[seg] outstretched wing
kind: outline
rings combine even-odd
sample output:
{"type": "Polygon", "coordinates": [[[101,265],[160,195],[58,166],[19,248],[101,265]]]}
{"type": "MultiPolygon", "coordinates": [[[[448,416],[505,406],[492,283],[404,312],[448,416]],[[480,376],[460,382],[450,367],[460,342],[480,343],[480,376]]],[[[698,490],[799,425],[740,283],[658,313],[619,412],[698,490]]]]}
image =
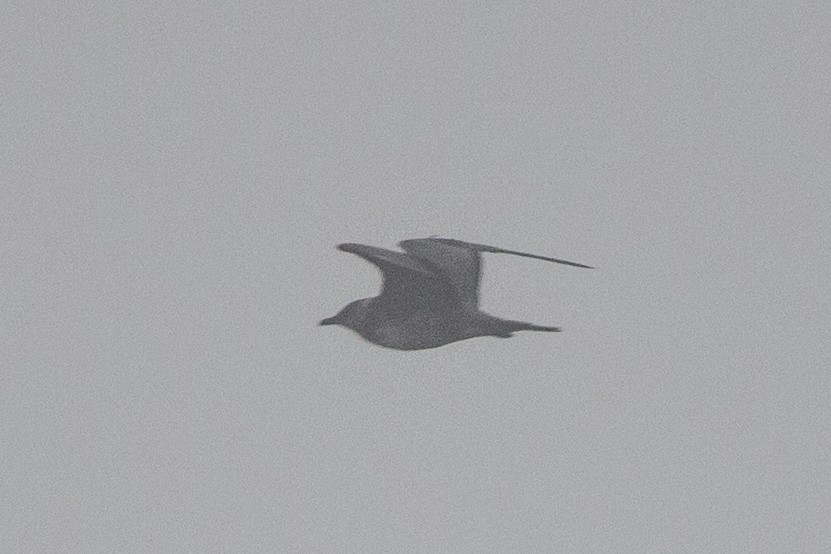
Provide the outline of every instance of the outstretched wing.
{"type": "Polygon", "coordinates": [[[592,267],[574,262],[548,257],[499,248],[481,244],[464,242],[459,240],[442,238],[432,238],[420,240],[430,240],[438,242],[445,245],[474,250],[479,252],[500,253],[509,254],[553,262],[583,268],[592,268],[592,267]]]}
{"type": "Polygon", "coordinates": [[[465,243],[460,245],[442,242],[441,239],[426,238],[406,240],[399,243],[401,247],[413,256],[440,274],[450,282],[458,299],[467,307],[476,309],[478,305],[478,293],[481,262],[479,252],[465,243]]]}
{"type": "Polygon", "coordinates": [[[358,255],[378,267],[383,275],[383,286],[379,296],[380,304],[393,313],[401,314],[424,308],[439,308],[446,309],[449,303],[457,301],[449,283],[432,268],[408,254],[371,246],[352,243],[344,243],[336,247],[340,250],[358,255]]]}

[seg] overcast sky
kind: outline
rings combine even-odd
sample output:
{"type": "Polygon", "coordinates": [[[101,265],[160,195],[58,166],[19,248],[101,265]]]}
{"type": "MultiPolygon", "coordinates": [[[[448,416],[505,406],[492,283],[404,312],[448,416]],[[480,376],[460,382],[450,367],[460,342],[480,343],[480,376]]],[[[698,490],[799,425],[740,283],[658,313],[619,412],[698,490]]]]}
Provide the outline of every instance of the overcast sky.
{"type": "Polygon", "coordinates": [[[0,550],[7,552],[404,552],[821,552],[831,550],[831,294],[831,10],[825,2],[460,2],[456,3],[218,2],[4,3],[0,95],[0,331],[0,550]],[[565,328],[560,334],[521,333],[509,340],[478,338],[416,353],[383,349],[342,328],[315,325],[351,300],[376,294],[381,278],[369,263],[333,248],[344,241],[392,248],[399,240],[435,234],[596,265],[590,270],[486,253],[483,271],[483,308],[496,315],[565,328]]]}

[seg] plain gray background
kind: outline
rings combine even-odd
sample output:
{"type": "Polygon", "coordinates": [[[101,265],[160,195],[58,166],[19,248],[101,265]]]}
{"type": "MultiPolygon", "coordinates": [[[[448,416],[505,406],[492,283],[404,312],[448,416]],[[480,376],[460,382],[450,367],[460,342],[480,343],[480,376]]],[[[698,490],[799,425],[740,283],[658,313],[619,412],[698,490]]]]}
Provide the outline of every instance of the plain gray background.
{"type": "Polygon", "coordinates": [[[831,246],[831,10],[826,2],[346,3],[324,2],[21,2],[2,5],[1,341],[0,550],[103,552],[191,551],[372,552],[827,552],[831,546],[831,382],[831,246]],[[343,329],[315,326],[351,300],[376,294],[380,279],[374,267],[333,247],[345,240],[391,247],[399,240],[434,234],[559,257],[598,266],[591,271],[493,254],[484,260],[483,306],[496,315],[565,327],[560,335],[523,333],[509,340],[475,339],[420,353],[384,350],[343,329]]]}

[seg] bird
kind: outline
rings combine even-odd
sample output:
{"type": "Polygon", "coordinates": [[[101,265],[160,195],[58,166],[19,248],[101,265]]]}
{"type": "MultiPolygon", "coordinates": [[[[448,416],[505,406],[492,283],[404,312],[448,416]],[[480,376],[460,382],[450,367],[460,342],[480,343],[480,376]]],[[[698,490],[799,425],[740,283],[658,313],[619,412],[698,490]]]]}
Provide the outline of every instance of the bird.
{"type": "Polygon", "coordinates": [[[321,320],[319,325],[337,325],[353,330],[366,340],[379,346],[404,351],[436,348],[455,342],[482,336],[507,338],[517,331],[560,332],[561,328],[499,318],[479,310],[479,293],[481,253],[503,253],[589,269],[593,268],[583,264],[453,239],[430,237],[405,240],[398,243],[404,252],[355,243],[337,244],[337,249],[357,255],[378,267],[383,277],[382,290],[378,296],[356,300],[348,304],[334,316],[321,320]]]}

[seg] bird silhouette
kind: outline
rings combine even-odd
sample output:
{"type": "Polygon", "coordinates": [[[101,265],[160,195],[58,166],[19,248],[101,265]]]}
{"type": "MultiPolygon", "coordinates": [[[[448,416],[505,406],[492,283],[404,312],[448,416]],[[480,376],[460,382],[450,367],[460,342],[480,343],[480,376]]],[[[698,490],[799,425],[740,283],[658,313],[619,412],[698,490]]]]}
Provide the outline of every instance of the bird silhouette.
{"type": "Polygon", "coordinates": [[[360,244],[346,243],[336,246],[340,250],[355,254],[377,266],[383,274],[383,286],[379,296],[352,301],[334,316],[321,321],[319,325],[340,325],[355,331],[366,340],[384,347],[401,350],[415,350],[439,347],[450,343],[480,336],[510,337],[516,330],[559,332],[560,328],[498,318],[480,310],[478,294],[482,252],[510,254],[584,268],[592,268],[579,263],[451,239],[432,237],[423,239],[404,240],[398,244],[406,252],[401,252],[360,244]]]}

